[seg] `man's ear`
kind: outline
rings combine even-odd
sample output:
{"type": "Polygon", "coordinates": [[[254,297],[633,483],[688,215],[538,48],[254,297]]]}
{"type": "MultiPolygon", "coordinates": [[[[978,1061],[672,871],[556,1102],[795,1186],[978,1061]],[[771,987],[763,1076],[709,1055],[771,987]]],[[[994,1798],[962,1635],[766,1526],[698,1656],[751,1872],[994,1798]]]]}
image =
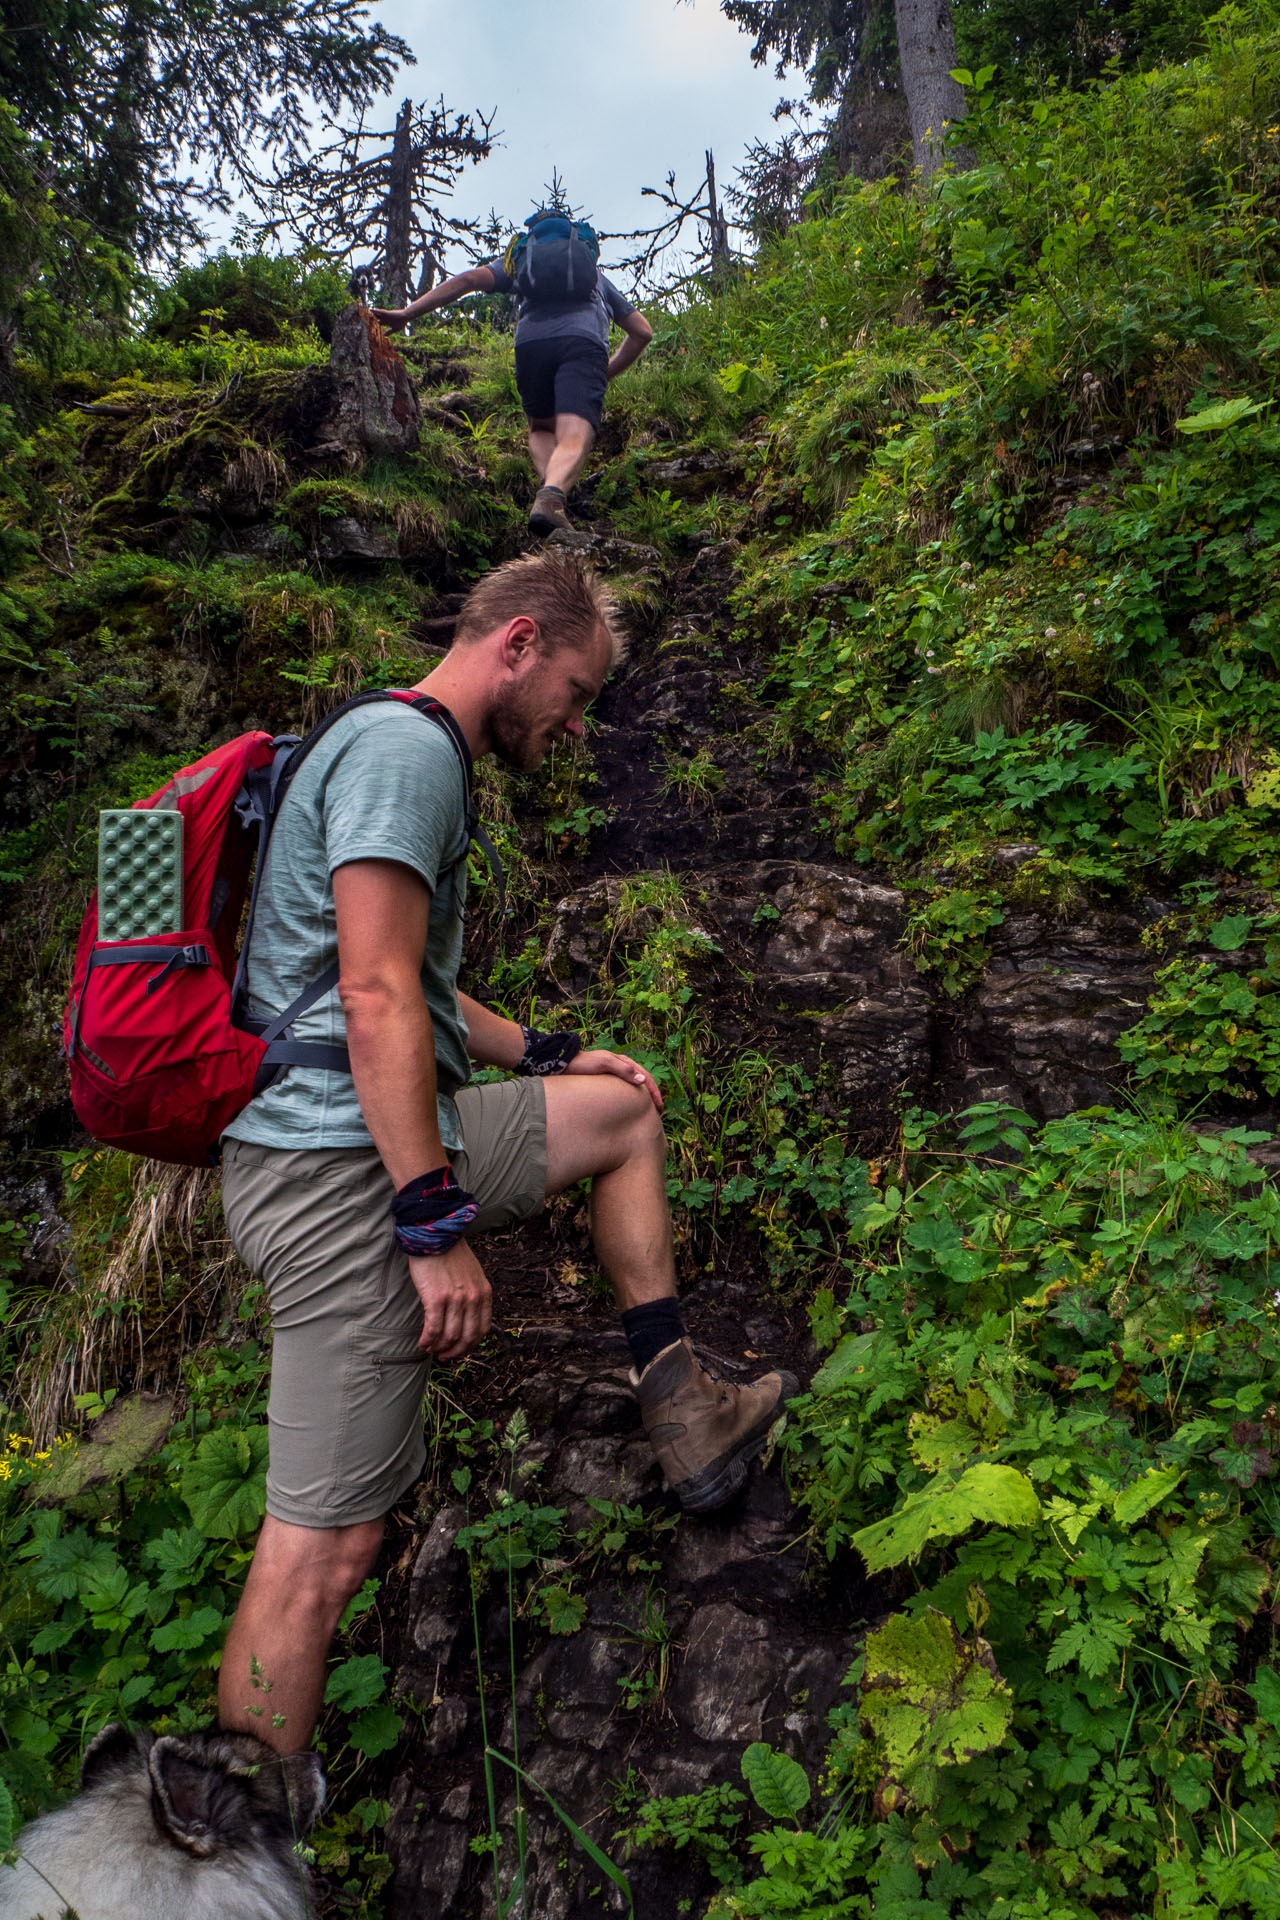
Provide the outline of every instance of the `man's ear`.
{"type": "Polygon", "coordinates": [[[518,616],[507,623],[500,642],[501,657],[504,665],[514,672],[521,672],[538,655],[540,632],[537,622],[528,616],[518,616]]]}

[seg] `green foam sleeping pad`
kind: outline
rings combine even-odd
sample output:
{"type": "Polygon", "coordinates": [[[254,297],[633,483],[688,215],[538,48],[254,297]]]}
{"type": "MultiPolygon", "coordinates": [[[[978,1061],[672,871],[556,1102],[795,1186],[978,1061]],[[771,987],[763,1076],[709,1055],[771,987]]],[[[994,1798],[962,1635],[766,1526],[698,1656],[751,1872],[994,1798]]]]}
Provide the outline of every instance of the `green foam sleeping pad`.
{"type": "Polygon", "coordinates": [[[184,930],[183,821],[180,813],[166,809],[105,810],[100,813],[98,877],[98,938],[106,941],[130,939],[184,930]]]}

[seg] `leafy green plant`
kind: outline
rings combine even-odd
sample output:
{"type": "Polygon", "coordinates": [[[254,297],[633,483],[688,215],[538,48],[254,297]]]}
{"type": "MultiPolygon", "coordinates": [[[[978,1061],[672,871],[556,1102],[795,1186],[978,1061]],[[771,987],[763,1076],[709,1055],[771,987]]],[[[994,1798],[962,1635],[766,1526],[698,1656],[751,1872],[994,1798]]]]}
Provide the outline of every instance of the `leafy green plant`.
{"type": "MultiPolygon", "coordinates": [[[[1265,942],[1259,965],[1245,973],[1179,957],[1160,970],[1144,1017],[1118,1039],[1118,1050],[1133,1069],[1137,1080],[1180,1101],[1197,1100],[1219,1093],[1255,1099],[1259,1088],[1272,1095],[1280,1091],[1280,940],[1273,932],[1265,942]]],[[[1236,946],[1242,945],[1251,923],[1247,915],[1215,923],[1236,946]]]]}

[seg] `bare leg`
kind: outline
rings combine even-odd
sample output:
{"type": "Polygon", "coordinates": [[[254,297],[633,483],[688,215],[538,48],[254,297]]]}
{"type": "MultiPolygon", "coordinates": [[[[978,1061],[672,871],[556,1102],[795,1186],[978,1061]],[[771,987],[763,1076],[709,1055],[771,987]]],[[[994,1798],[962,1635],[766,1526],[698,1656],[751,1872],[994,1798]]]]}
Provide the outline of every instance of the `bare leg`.
{"type": "Polygon", "coordinates": [[[545,484],[556,486],[567,494],[576,480],[595,440],[595,430],[585,418],[572,414],[556,414],[555,423],[554,449],[548,461],[544,476],[545,484]]]}
{"type": "Polygon", "coordinates": [[[530,457],[540,484],[546,484],[548,463],[555,448],[555,420],[530,420],[528,430],[528,442],[530,457]]]}
{"type": "Polygon", "coordinates": [[[617,1078],[604,1076],[558,1077],[546,1081],[548,1161],[547,1186],[550,1195],[591,1177],[591,1222],[593,1242],[603,1270],[612,1284],[619,1311],[675,1294],[676,1284],[670,1217],[665,1182],[666,1144],[662,1124],[648,1093],[617,1078]]]}
{"type": "Polygon", "coordinates": [[[385,1524],[381,1519],[342,1528],[312,1530],[267,1517],[263,1524],[244,1592],[224,1649],[219,1680],[219,1719],[224,1728],[250,1731],[283,1754],[309,1747],[321,1709],[328,1647],[346,1602],[357,1592],[375,1560],[385,1524]]]}

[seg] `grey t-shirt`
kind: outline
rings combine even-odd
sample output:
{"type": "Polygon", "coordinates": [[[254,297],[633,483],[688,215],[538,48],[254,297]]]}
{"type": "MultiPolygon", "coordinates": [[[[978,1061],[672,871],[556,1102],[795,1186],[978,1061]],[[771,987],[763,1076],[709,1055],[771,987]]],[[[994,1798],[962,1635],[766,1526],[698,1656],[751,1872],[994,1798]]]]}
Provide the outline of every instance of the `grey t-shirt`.
{"type": "MultiPolygon", "coordinates": [[[[437,1069],[454,1086],[468,1080],[467,1032],[457,998],[466,886],[465,791],[457,751],[438,723],[401,705],[360,707],[337,723],[305,759],[285,799],[270,842],[248,962],[249,1012],[270,1019],[306,988],[338,955],[332,874],[341,864],[372,858],[397,861],[417,871],[431,892],[427,945],[421,978],[434,1029],[437,1069]]],[[[240,1141],[295,1149],[366,1146],[371,1142],[349,1074],[291,1066],[279,1080],[249,1104],[226,1131],[240,1141]]],[[[298,1018],[292,1031],[298,1040],[345,1043],[345,1023],[336,988],[298,1018]]],[[[437,1102],[442,1142],[451,1151],[462,1145],[454,1101],[441,1093],[437,1102]]]]}
{"type": "MultiPolygon", "coordinates": [[[[595,340],[608,349],[610,321],[620,324],[637,309],[598,268],[595,289],[590,298],[579,303],[535,306],[526,301],[520,302],[515,338],[516,346],[537,341],[579,336],[595,340]]],[[[482,263],[494,274],[495,291],[514,294],[517,282],[505,271],[502,255],[482,263]]]]}

